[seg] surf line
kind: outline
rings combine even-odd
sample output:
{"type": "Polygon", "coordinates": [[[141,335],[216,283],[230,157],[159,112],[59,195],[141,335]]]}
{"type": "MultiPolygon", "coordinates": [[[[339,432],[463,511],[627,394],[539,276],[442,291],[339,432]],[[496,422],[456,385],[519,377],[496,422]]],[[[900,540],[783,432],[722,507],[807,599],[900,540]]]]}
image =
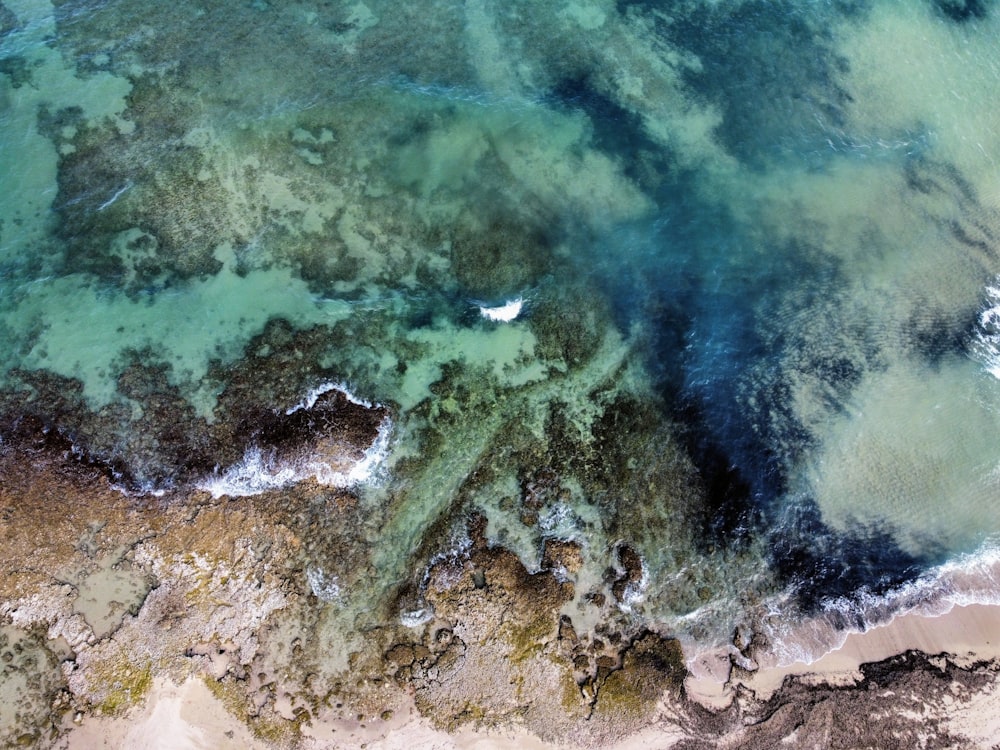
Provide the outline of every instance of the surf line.
{"type": "Polygon", "coordinates": [[[99,212],[110,206],[124,193],[132,187],[132,182],[129,180],[108,199],[95,210],[99,212]]]}
{"type": "Polygon", "coordinates": [[[510,322],[514,320],[521,314],[524,303],[523,297],[518,297],[498,306],[491,306],[477,305],[481,315],[488,320],[496,322],[510,322]]]}

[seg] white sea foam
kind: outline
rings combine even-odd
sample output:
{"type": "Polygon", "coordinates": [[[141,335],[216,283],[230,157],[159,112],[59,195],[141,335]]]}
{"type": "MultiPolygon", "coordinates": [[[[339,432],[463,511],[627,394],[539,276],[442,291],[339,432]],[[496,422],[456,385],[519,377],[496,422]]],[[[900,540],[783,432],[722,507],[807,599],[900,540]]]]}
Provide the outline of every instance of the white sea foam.
{"type": "Polygon", "coordinates": [[[468,558],[472,544],[472,540],[463,530],[454,534],[449,545],[441,551],[432,556],[425,569],[420,584],[420,592],[425,591],[430,581],[431,571],[440,563],[447,562],[457,566],[461,562],[468,558]]]}
{"type": "Polygon", "coordinates": [[[342,595],[342,591],[337,577],[333,575],[328,574],[319,567],[311,567],[306,570],[306,577],[312,591],[317,598],[325,602],[332,602],[341,599],[342,595]]]}
{"type": "MultiPolygon", "coordinates": [[[[127,497],[144,496],[163,497],[176,486],[172,479],[168,479],[163,483],[158,483],[150,479],[139,479],[131,478],[131,485],[125,482],[124,474],[109,467],[112,480],[109,485],[111,489],[127,497]]],[[[82,453],[77,456],[79,460],[86,460],[82,453]]]]}
{"type": "Polygon", "coordinates": [[[851,597],[832,599],[826,602],[821,613],[805,619],[789,618],[788,613],[793,594],[789,591],[768,601],[769,613],[758,625],[769,644],[768,660],[780,667],[799,663],[810,664],[828,653],[841,647],[849,635],[866,631],[873,627],[886,624],[896,617],[909,614],[933,617],[948,614],[955,606],[982,605],[1000,605],[1000,540],[993,539],[982,546],[977,552],[959,556],[932,569],[916,580],[880,595],[862,591],[851,597]]]}
{"type": "Polygon", "coordinates": [[[146,480],[139,483],[137,487],[132,488],[120,483],[114,482],[109,485],[111,489],[126,497],[143,496],[152,496],[158,498],[164,497],[168,493],[168,488],[154,483],[150,480],[146,480]]]}
{"type": "Polygon", "coordinates": [[[495,322],[510,322],[516,319],[522,312],[524,301],[522,297],[518,297],[508,301],[502,305],[490,307],[480,305],[479,310],[482,317],[495,322]]]}
{"type": "Polygon", "coordinates": [[[295,466],[276,463],[273,452],[265,454],[259,447],[250,446],[240,461],[226,469],[222,474],[215,474],[199,483],[198,487],[211,493],[215,499],[224,496],[237,497],[245,497],[272,490],[280,489],[306,478],[295,466]]]}
{"type": "Polygon", "coordinates": [[[129,180],[110,197],[101,204],[95,211],[100,212],[107,208],[117,201],[119,197],[129,190],[132,186],[131,180],[129,180]]]}
{"type": "Polygon", "coordinates": [[[641,575],[639,580],[628,584],[625,588],[619,608],[622,611],[627,613],[632,612],[634,607],[644,601],[645,597],[645,593],[649,586],[650,582],[650,576],[649,569],[645,560],[640,557],[641,571],[641,575]]]}
{"type": "Polygon", "coordinates": [[[342,393],[349,402],[368,408],[373,408],[373,403],[356,395],[346,383],[329,381],[323,383],[308,391],[301,401],[286,410],[286,416],[303,409],[307,410],[313,408],[318,398],[329,391],[336,390],[342,393]]]}
{"type": "Polygon", "coordinates": [[[400,621],[403,626],[409,628],[417,628],[432,620],[434,616],[434,609],[428,605],[414,610],[402,612],[400,616],[400,621]]]}
{"type": "Polygon", "coordinates": [[[1000,278],[998,278],[998,285],[986,286],[984,308],[979,315],[978,328],[973,344],[973,351],[988,372],[996,378],[1000,380],[1000,278]]]}
{"type": "MultiPolygon", "coordinates": [[[[621,602],[617,605],[621,612],[632,613],[634,606],[643,602],[651,581],[649,568],[646,560],[642,555],[638,555],[641,573],[639,580],[629,582],[623,589],[621,602]]],[[[616,561],[613,566],[619,575],[624,575],[627,571],[623,565],[616,561]]],[[[616,544],[615,554],[620,556],[620,548],[616,544]]]]}
{"type": "MultiPolygon", "coordinates": [[[[346,488],[377,484],[390,450],[390,442],[394,424],[386,415],[380,423],[374,440],[356,461],[333,465],[317,458],[297,462],[280,460],[274,450],[266,451],[257,446],[250,446],[240,461],[222,471],[215,473],[198,484],[198,488],[210,492],[216,499],[223,496],[243,497],[280,489],[311,478],[324,485],[346,488]]],[[[302,409],[311,409],[322,394],[335,389],[341,391],[351,402],[372,409],[372,404],[354,395],[342,383],[325,383],[311,390],[299,403],[287,410],[286,415],[302,409]]]]}
{"type": "Polygon", "coordinates": [[[384,417],[378,428],[376,436],[371,445],[366,449],[361,458],[345,471],[335,469],[325,462],[316,461],[310,464],[310,473],[322,484],[344,488],[349,488],[364,484],[375,484],[379,478],[380,473],[390,449],[390,440],[393,424],[389,417],[384,417]]]}
{"type": "Polygon", "coordinates": [[[539,517],[538,526],[545,536],[565,541],[586,541],[580,527],[580,520],[573,510],[567,503],[557,502],[545,510],[539,517]]]}

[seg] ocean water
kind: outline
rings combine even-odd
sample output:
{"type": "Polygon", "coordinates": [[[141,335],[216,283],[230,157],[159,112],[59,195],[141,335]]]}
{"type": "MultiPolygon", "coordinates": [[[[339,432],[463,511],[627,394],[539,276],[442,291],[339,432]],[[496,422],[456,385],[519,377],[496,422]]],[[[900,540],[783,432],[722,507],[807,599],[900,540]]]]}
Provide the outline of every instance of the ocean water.
{"type": "Polygon", "coordinates": [[[762,622],[779,647],[791,625],[813,617],[831,632],[787,653],[813,659],[846,627],[862,628],[902,610],[997,599],[996,542],[1000,529],[1000,138],[1000,8],[988,0],[735,0],[503,2],[140,2],[136,0],[4,0],[0,6],[0,351],[0,407],[9,418],[29,412],[70,435],[82,451],[115,467],[129,493],[186,485],[238,497],[323,474],[308,467],[282,467],[223,435],[242,394],[284,412],[333,383],[392,414],[359,464],[326,479],[358,491],[370,519],[356,534],[368,551],[371,579],[349,579],[317,524],[310,584],[344,612],[340,626],[360,629],[378,616],[420,622],[422,573],[439,555],[462,554],[466,519],[485,514],[489,535],[537,570],[546,538],[577,540],[585,559],[568,613],[583,628],[603,617],[652,624],[698,648],[727,641],[738,624],[762,622]],[[621,576],[632,551],[643,564],[602,610],[593,599],[621,576]]]}

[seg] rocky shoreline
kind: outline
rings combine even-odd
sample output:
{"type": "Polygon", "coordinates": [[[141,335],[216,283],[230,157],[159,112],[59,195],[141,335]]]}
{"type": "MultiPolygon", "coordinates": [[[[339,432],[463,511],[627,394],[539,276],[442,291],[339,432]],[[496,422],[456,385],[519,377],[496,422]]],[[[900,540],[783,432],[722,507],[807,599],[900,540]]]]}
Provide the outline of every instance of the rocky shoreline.
{"type": "Polygon", "coordinates": [[[42,747],[193,747],[562,747],[987,746],[995,740],[998,607],[957,607],[999,599],[1000,557],[965,570],[966,552],[987,549],[1000,527],[994,435],[1000,433],[1000,197],[995,188],[998,15],[983,2],[708,2],[413,3],[39,2],[0,0],[0,176],[7,199],[0,208],[0,590],[0,744],[42,747]],[[946,564],[978,583],[966,588],[936,574],[946,564]]]}
{"type": "MultiPolygon", "coordinates": [[[[626,547],[618,550],[618,573],[605,583],[608,600],[593,603],[607,613],[593,629],[579,630],[563,609],[574,597],[573,574],[580,569],[580,548],[572,542],[547,541],[539,571],[529,572],[516,554],[487,540],[483,516],[466,519],[466,544],[432,560],[418,586],[406,584],[365,601],[379,613],[362,619],[351,599],[373,573],[363,531],[365,510],[351,490],[310,480],[235,500],[187,486],[145,496],[123,491],[105,466],[80,454],[60,433],[23,419],[0,446],[0,519],[3,538],[0,583],[0,637],[4,656],[0,737],[5,745],[75,748],[147,746],[159,721],[187,728],[176,747],[398,747],[402,737],[425,737],[429,746],[763,748],[782,742],[799,747],[982,747],[1000,699],[996,678],[1000,663],[983,643],[979,654],[922,653],[889,639],[878,662],[862,663],[866,650],[848,647],[847,662],[779,675],[750,672],[768,646],[739,631],[716,667],[719,688],[713,702],[691,678],[679,641],[611,614],[640,569],[626,547]],[[316,520],[336,519],[322,530],[334,567],[322,569],[303,551],[317,544],[316,520]]],[[[328,430],[334,408],[341,416],[382,409],[350,404],[340,391],[320,400],[314,412],[292,411],[288,431],[275,425],[267,433],[289,435],[293,452],[305,450],[299,423],[323,422],[321,434],[338,436],[342,459],[356,458],[373,438],[377,419],[352,421],[367,428],[328,430]]],[[[998,608],[985,608],[983,631],[988,634],[998,608]]]]}

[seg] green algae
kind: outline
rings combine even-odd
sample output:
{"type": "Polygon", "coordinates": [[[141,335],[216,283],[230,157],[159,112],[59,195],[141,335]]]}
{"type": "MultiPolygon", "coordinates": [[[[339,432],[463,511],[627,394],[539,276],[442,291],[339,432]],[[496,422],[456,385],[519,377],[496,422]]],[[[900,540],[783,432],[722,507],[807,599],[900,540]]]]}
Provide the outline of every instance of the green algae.
{"type": "Polygon", "coordinates": [[[666,692],[679,695],[687,672],[684,656],[679,643],[675,640],[665,640],[652,634],[646,634],[630,643],[626,650],[621,668],[610,672],[597,686],[595,713],[621,718],[633,718],[650,713],[666,692]]]}
{"type": "Polygon", "coordinates": [[[538,655],[544,652],[557,631],[557,617],[551,612],[526,623],[520,623],[511,627],[506,637],[511,649],[509,657],[514,665],[524,664],[538,655]]]}
{"type": "Polygon", "coordinates": [[[215,698],[219,700],[225,709],[245,723],[249,724],[251,720],[249,712],[249,699],[243,686],[231,678],[226,678],[219,680],[207,675],[203,675],[201,680],[215,698]]]}
{"type": "Polygon", "coordinates": [[[142,665],[130,662],[117,665],[101,665],[93,669],[91,673],[99,682],[95,687],[95,693],[102,696],[94,707],[101,715],[111,716],[120,715],[142,702],[152,685],[154,665],[150,661],[142,665]]]}
{"type": "MultiPolygon", "coordinates": [[[[69,276],[50,283],[45,290],[38,289],[31,303],[19,310],[19,315],[36,314],[45,329],[25,359],[25,365],[81,380],[89,403],[97,409],[116,398],[119,355],[123,349],[152,349],[168,364],[171,381],[186,386],[201,415],[210,415],[215,403],[211,393],[197,393],[198,384],[203,381],[212,358],[231,360],[242,352],[242,343],[260,332],[266,323],[277,315],[300,321],[323,320],[333,322],[348,311],[336,303],[315,303],[303,283],[285,272],[253,272],[240,278],[230,263],[223,270],[202,282],[194,282],[174,295],[157,297],[151,302],[130,299],[126,296],[106,297],[85,278],[69,276]],[[242,304],[234,305],[233,289],[239,288],[242,304]],[[116,348],[108,349],[107,342],[116,341],[116,348]],[[163,340],[163,331],[171,331],[170,337],[163,340]]],[[[220,256],[231,259],[231,253],[220,249],[220,256]]]]}
{"type": "Polygon", "coordinates": [[[115,127],[128,128],[125,120],[121,119],[130,85],[126,79],[103,73],[80,77],[74,67],[66,62],[57,48],[43,42],[56,33],[52,6],[45,2],[23,2],[17,0],[4,5],[18,23],[6,36],[3,47],[13,44],[25,50],[21,56],[28,85],[19,86],[15,95],[11,75],[0,75],[0,102],[4,102],[5,133],[18,135],[18,139],[5,137],[0,144],[0,173],[5,174],[5,190],[19,198],[15,201],[4,201],[0,209],[0,263],[24,262],[19,253],[31,254],[52,252],[48,214],[57,177],[58,154],[52,142],[42,135],[35,124],[39,109],[59,110],[74,106],[88,122],[115,121],[115,127]],[[24,164],[32,164],[32,169],[19,168],[24,164]]]}
{"type": "Polygon", "coordinates": [[[300,727],[310,719],[308,711],[297,713],[294,719],[289,720],[277,715],[261,715],[259,709],[251,707],[251,697],[247,694],[245,685],[231,678],[217,680],[209,676],[203,676],[202,681],[214,697],[219,700],[226,710],[247,726],[256,738],[279,745],[293,740],[300,736],[300,727]]]}

